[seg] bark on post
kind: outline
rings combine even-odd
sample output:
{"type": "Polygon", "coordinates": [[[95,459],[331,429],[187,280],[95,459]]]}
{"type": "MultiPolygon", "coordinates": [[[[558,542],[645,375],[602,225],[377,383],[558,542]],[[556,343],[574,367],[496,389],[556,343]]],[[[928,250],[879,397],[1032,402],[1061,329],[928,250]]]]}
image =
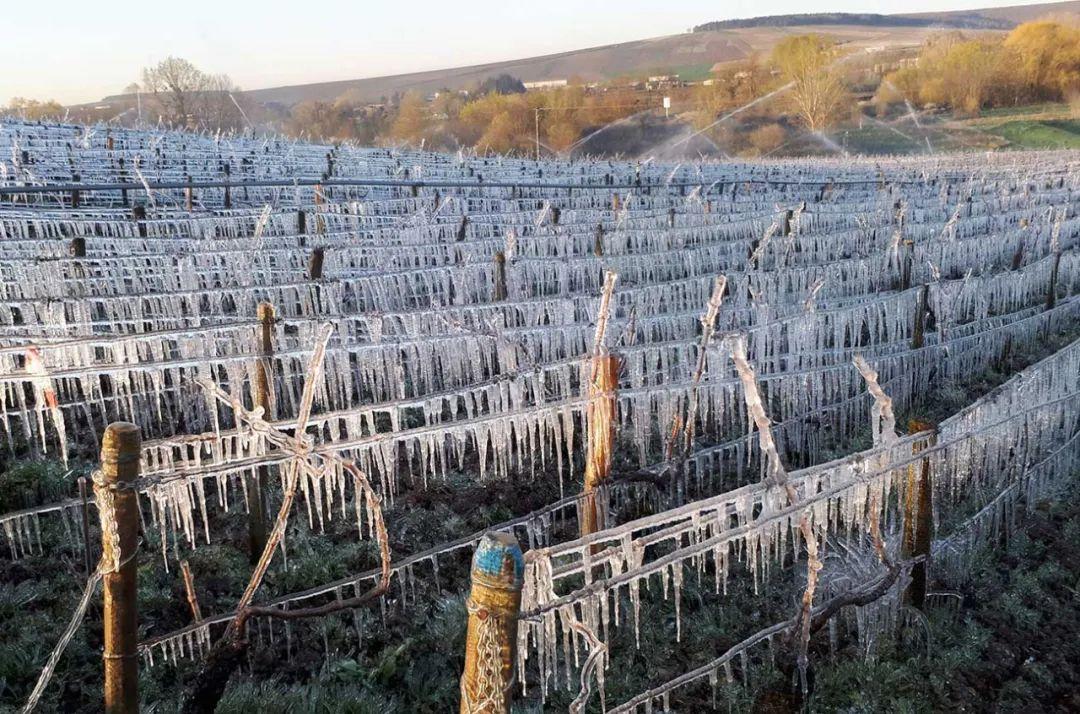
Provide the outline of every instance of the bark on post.
{"type": "Polygon", "coordinates": [[[321,280],[323,276],[324,247],[315,247],[312,252],[308,265],[308,279],[314,281],[321,280]]]}
{"type": "Polygon", "coordinates": [[[226,184],[224,188],[223,201],[223,205],[225,209],[230,209],[232,206],[231,193],[230,187],[228,183],[231,179],[231,163],[225,163],[222,167],[224,172],[226,184]]]}
{"type": "Polygon", "coordinates": [[[924,284],[921,288],[917,302],[912,341],[912,349],[921,349],[925,343],[925,321],[928,308],[929,290],[929,285],[924,284]]]}
{"type": "Polygon", "coordinates": [[[1046,309],[1051,311],[1056,305],[1056,295],[1060,261],[1062,254],[1060,250],[1055,253],[1054,262],[1052,267],[1046,302],[1046,309]]]}
{"type": "MultiPolygon", "coordinates": [[[[920,463],[909,465],[905,495],[905,509],[902,553],[904,560],[923,556],[924,560],[913,565],[910,573],[911,581],[905,593],[905,602],[923,610],[927,588],[927,562],[925,558],[929,558],[932,538],[932,477],[930,459],[924,458],[920,463]]],[[[935,428],[932,424],[911,420],[908,426],[911,433],[933,430],[935,428]]],[[[936,442],[936,434],[929,439],[930,447],[936,442]]],[[[915,454],[922,450],[921,445],[916,445],[915,454]]]]}
{"type": "MultiPolygon", "coordinates": [[[[252,399],[254,407],[263,409],[263,418],[268,421],[272,419],[272,382],[273,330],[275,311],[273,305],[268,302],[262,302],[258,305],[257,313],[260,324],[260,334],[259,363],[255,373],[254,388],[252,399]]],[[[270,478],[269,467],[264,465],[258,468],[257,474],[248,476],[248,484],[249,512],[248,516],[249,558],[252,565],[258,561],[265,547],[267,537],[266,524],[266,491],[270,478]]]]}
{"type": "Polygon", "coordinates": [[[494,290],[493,297],[494,301],[502,301],[506,299],[508,294],[506,276],[506,259],[504,251],[498,251],[494,257],[494,290]]]}
{"type": "Polygon", "coordinates": [[[139,514],[134,483],[140,474],[141,438],[138,426],[124,422],[114,422],[106,429],[101,446],[101,484],[96,488],[102,525],[102,557],[104,604],[104,709],[109,714],[125,714],[138,711],[137,604],[137,557],[139,514]]]}
{"type": "Polygon", "coordinates": [[[606,509],[598,502],[598,491],[609,479],[611,470],[615,427],[616,394],[619,370],[621,365],[620,358],[614,354],[604,354],[594,358],[589,389],[590,401],[587,410],[587,446],[580,530],[582,537],[605,528],[604,515],[606,509]]]}
{"type": "Polygon", "coordinates": [[[468,619],[464,673],[462,677],[460,712],[464,714],[492,714],[509,711],[513,680],[514,659],[517,647],[517,628],[524,569],[524,558],[516,538],[510,533],[492,532],[484,535],[477,547],[472,563],[470,596],[467,601],[468,619]]]}
{"type": "Polygon", "coordinates": [[[146,238],[148,234],[146,223],[146,208],[142,205],[137,205],[132,207],[132,219],[137,222],[137,231],[140,238],[146,238]]]}
{"type": "Polygon", "coordinates": [[[901,284],[900,288],[902,292],[910,289],[914,262],[914,242],[909,240],[901,242],[902,252],[901,284]]]}

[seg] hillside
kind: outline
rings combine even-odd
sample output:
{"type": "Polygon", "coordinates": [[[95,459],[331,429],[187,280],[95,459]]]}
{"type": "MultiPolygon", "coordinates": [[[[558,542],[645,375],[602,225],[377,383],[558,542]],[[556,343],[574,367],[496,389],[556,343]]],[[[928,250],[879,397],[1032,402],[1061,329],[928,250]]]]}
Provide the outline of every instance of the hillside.
{"type": "Polygon", "coordinates": [[[944,13],[941,17],[919,16],[903,16],[866,13],[813,13],[766,16],[710,22],[695,27],[693,32],[701,32],[734,29],[762,27],[811,26],[824,24],[883,27],[943,27],[961,29],[988,29],[1007,30],[1015,25],[1012,21],[1002,18],[991,18],[975,13],[944,13]]]}
{"type": "MultiPolygon", "coordinates": [[[[1021,22],[1052,13],[1080,13],[1080,0],[1066,2],[937,13],[878,15],[836,13],[779,17],[791,20],[786,24],[777,24],[777,17],[726,21],[723,28],[607,45],[536,57],[389,76],[254,89],[246,93],[257,102],[289,106],[305,100],[331,101],[347,92],[358,102],[378,102],[396,93],[411,91],[430,93],[443,89],[462,89],[491,76],[507,72],[525,81],[576,78],[588,82],[609,80],[628,75],[679,73],[685,77],[703,77],[714,63],[741,59],[753,52],[767,52],[786,35],[813,32],[827,33],[856,47],[903,46],[917,44],[943,27],[962,27],[972,32],[1001,31],[1021,22]]],[[[96,104],[121,108],[133,103],[131,96],[113,95],[96,104]]]]}

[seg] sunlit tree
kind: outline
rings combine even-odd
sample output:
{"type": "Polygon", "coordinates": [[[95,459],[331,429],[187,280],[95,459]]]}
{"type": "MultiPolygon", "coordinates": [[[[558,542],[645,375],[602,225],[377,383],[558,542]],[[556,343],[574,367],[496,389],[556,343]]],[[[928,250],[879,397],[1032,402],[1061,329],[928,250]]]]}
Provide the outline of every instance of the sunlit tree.
{"type": "Polygon", "coordinates": [[[811,34],[789,37],[780,42],[773,50],[772,59],[783,75],[793,85],[790,94],[792,105],[808,129],[814,132],[821,131],[831,126],[849,102],[848,94],[840,74],[832,68],[836,58],[833,43],[825,37],[811,34]]]}

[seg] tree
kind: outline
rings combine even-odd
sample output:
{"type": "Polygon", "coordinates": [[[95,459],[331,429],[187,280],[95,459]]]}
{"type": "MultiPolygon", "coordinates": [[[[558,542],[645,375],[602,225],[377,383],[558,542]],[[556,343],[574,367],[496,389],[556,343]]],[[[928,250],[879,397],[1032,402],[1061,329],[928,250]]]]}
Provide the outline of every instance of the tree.
{"type": "Polygon", "coordinates": [[[487,78],[479,85],[478,94],[487,94],[491,93],[504,94],[522,94],[527,91],[521,80],[508,74],[504,73],[497,76],[487,78]]]}
{"type": "Polygon", "coordinates": [[[9,114],[19,116],[29,121],[38,121],[46,119],[57,119],[63,116],[65,112],[64,107],[54,100],[42,101],[14,96],[8,106],[0,109],[0,114],[9,114]]]}
{"type": "Polygon", "coordinates": [[[785,141],[787,137],[785,129],[780,125],[775,123],[771,123],[759,127],[751,132],[748,139],[751,146],[761,154],[766,154],[780,147],[785,141]]]}
{"type": "Polygon", "coordinates": [[[1067,26],[1059,23],[1043,21],[1024,23],[1012,31],[1004,41],[1004,46],[1014,55],[1013,71],[1017,72],[1032,97],[1038,99],[1062,99],[1080,90],[1080,28],[1067,26]]]}
{"type": "Polygon", "coordinates": [[[782,73],[793,85],[790,91],[793,106],[809,130],[813,132],[819,132],[829,127],[835,120],[848,100],[846,89],[840,76],[832,67],[834,60],[833,43],[821,36],[811,34],[786,38],[774,48],[772,58],[782,73]]]}
{"type": "Polygon", "coordinates": [[[409,92],[402,98],[399,108],[398,115],[391,128],[391,136],[396,140],[415,145],[420,144],[428,128],[429,114],[428,108],[424,98],[415,92],[409,92]]]}
{"type": "Polygon", "coordinates": [[[187,60],[170,56],[156,65],[143,70],[143,89],[153,95],[165,120],[174,125],[183,128],[204,128],[212,130],[236,129],[244,125],[244,118],[235,95],[241,91],[226,74],[212,75],[203,72],[187,60]]]}
{"type": "Polygon", "coordinates": [[[353,139],[348,105],[341,103],[332,103],[314,100],[297,103],[292,109],[284,127],[287,133],[294,136],[306,135],[314,140],[353,139]]]}

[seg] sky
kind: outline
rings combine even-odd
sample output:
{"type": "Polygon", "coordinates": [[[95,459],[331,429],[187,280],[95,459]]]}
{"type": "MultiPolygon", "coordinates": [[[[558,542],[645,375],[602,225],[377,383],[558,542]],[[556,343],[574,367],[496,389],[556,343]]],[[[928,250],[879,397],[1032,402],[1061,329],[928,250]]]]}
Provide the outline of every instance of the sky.
{"type": "Polygon", "coordinates": [[[90,102],[121,91],[140,76],[141,69],[171,55],[188,59],[205,72],[226,73],[244,89],[368,77],[515,59],[612,43],[680,33],[697,24],[714,20],[800,12],[921,12],[1023,4],[1018,0],[838,0],[809,4],[795,0],[543,0],[373,0],[259,0],[183,0],[174,3],[151,0],[51,0],[47,3],[1,0],[0,25],[4,30],[0,50],[0,106],[15,96],[72,103],[90,102]]]}

